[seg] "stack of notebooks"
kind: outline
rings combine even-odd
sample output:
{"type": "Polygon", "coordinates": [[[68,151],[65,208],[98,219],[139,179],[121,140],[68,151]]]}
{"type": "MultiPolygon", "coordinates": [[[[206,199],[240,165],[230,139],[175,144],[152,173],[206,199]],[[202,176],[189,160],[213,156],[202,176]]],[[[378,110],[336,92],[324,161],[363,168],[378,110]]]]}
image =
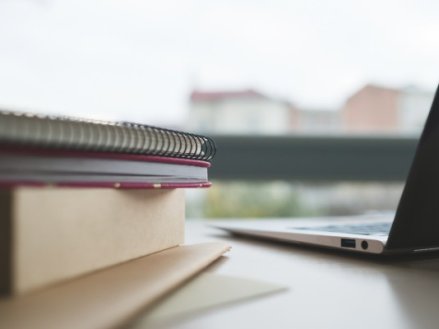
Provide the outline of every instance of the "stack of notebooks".
{"type": "Polygon", "coordinates": [[[214,142],[208,137],[144,125],[122,122],[115,123],[71,118],[0,112],[0,295],[0,326],[11,327],[115,327],[127,322],[133,316],[199,271],[228,250],[228,246],[218,243],[184,246],[185,188],[209,188],[208,169],[215,152],[214,142]]]}

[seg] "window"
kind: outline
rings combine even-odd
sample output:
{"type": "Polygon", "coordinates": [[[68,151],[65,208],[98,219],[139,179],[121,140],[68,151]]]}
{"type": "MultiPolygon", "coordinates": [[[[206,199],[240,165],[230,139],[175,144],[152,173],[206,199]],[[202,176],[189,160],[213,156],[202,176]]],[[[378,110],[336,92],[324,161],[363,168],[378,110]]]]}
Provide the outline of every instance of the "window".
{"type": "MultiPolygon", "coordinates": [[[[395,0],[377,1],[275,1],[122,1],[4,0],[0,4],[0,108],[35,111],[107,119],[137,121],[218,136],[254,136],[300,138],[316,136],[349,139],[367,136],[398,138],[416,140],[431,102],[439,70],[439,43],[434,42],[439,26],[437,15],[439,3],[409,1],[402,4],[395,0]]],[[[271,181],[242,178],[228,184],[220,174],[215,187],[194,198],[194,206],[207,199],[213,208],[226,188],[249,198],[243,191],[246,183],[250,194],[258,190],[274,199],[258,213],[269,216],[266,210],[271,206],[284,216],[322,213],[342,213],[361,212],[368,208],[383,210],[393,207],[403,179],[382,184],[378,178],[362,185],[354,178],[351,185],[346,181],[294,179],[271,181]],[[346,210],[341,200],[358,194],[368,207],[346,210]],[[382,198],[390,200],[386,206],[381,203],[382,198]]],[[[270,156],[262,156],[260,161],[252,164],[262,171],[276,171],[276,163],[270,164],[270,156]]],[[[201,204],[188,212],[204,217],[206,206],[201,204]]]]}

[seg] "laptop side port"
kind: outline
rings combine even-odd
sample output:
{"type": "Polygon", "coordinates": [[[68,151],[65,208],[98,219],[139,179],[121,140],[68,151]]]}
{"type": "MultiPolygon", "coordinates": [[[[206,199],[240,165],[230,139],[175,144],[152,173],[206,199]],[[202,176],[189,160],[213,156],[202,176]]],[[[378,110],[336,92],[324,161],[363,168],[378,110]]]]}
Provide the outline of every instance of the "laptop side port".
{"type": "Polygon", "coordinates": [[[342,238],[341,241],[341,247],[348,248],[356,248],[356,241],[357,240],[353,239],[342,238]]]}

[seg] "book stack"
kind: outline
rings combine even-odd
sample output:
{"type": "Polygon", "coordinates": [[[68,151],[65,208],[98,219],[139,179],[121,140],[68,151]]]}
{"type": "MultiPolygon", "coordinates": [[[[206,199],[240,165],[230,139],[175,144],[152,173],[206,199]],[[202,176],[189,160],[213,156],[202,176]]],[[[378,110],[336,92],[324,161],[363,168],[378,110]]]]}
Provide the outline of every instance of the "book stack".
{"type": "MultiPolygon", "coordinates": [[[[85,305],[103,292],[98,289],[107,291],[117,287],[116,297],[135,300],[122,289],[135,290],[135,282],[146,290],[143,298],[137,298],[130,309],[120,313],[120,317],[108,322],[108,312],[94,311],[102,319],[93,322],[93,327],[116,326],[127,320],[127,313],[133,314],[201,269],[226,251],[228,247],[220,244],[180,247],[184,241],[185,198],[184,188],[209,188],[208,169],[216,150],[212,139],[202,136],[144,125],[122,122],[106,122],[71,118],[0,112],[0,293],[3,297],[0,301],[0,319],[6,319],[8,327],[37,326],[32,314],[38,313],[41,327],[69,326],[67,319],[77,319],[81,312],[91,312],[83,307],[70,307],[79,296],[69,297],[69,293],[56,293],[70,285],[96,292],[75,304],[85,305]],[[105,286],[89,283],[107,281],[98,279],[110,276],[112,271],[135,273],[137,266],[146,278],[154,272],[155,281],[127,279],[127,282],[110,282],[105,286]],[[38,311],[34,310],[45,305],[70,305],[60,310],[53,324],[49,306],[38,311]],[[158,268],[145,271],[145,264],[168,264],[158,268]]],[[[114,308],[109,300],[103,309],[114,308]]]]}

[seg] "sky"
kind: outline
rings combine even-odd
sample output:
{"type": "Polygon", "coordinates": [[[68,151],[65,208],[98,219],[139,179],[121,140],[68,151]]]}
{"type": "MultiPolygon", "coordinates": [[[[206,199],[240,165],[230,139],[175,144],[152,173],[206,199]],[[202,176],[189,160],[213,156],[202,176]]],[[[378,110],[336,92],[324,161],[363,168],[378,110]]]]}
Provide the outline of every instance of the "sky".
{"type": "Polygon", "coordinates": [[[439,0],[341,0],[323,1],[301,0],[224,0],[220,1],[198,0],[151,1],[145,0],[0,0],[0,108],[114,120],[127,120],[169,126],[180,126],[187,118],[190,90],[228,90],[253,88],[274,97],[285,99],[302,107],[337,108],[348,96],[366,83],[372,82],[395,87],[414,85],[433,91],[439,82],[439,0]]]}

